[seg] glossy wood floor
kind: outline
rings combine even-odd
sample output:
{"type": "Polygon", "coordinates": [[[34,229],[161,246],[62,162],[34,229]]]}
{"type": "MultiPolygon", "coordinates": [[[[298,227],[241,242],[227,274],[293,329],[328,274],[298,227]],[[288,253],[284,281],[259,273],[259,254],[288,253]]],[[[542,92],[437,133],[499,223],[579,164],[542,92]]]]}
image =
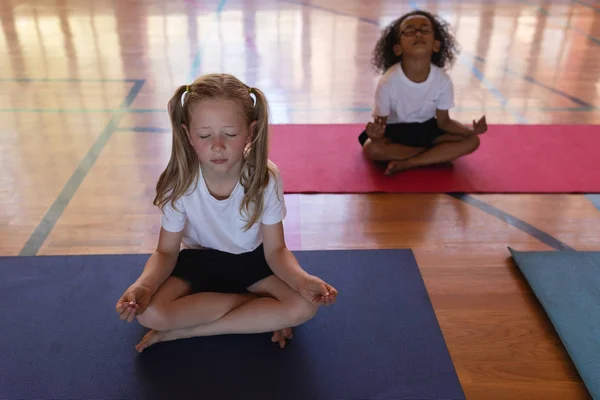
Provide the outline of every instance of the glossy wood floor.
{"type": "MultiPolygon", "coordinates": [[[[369,64],[372,47],[383,25],[415,6],[439,13],[453,25],[463,53],[451,71],[456,90],[455,117],[467,122],[486,113],[489,124],[594,124],[600,122],[600,1],[409,1],[311,0],[309,5],[296,1],[255,0],[167,1],[2,0],[0,7],[0,192],[0,255],[152,252],[156,243],[160,216],[151,203],[155,181],[169,155],[170,137],[156,128],[169,128],[165,105],[174,88],[205,72],[226,71],[265,91],[271,103],[274,123],[365,123],[369,118],[376,78],[369,64]]],[[[292,249],[413,248],[462,384],[469,399],[581,399],[589,397],[568,356],[545,314],[509,257],[508,245],[520,250],[550,250],[547,245],[514,226],[448,195],[287,195],[289,214],[286,224],[288,243],[292,249]]],[[[600,213],[584,195],[484,195],[474,196],[544,231],[576,250],[600,249],[600,213]]]]}

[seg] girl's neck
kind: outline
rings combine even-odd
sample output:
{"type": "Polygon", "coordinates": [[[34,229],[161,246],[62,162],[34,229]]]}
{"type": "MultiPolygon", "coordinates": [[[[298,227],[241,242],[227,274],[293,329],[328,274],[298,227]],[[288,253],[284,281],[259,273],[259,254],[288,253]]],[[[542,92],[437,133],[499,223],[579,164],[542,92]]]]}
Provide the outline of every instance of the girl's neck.
{"type": "Polygon", "coordinates": [[[401,65],[403,71],[407,78],[412,81],[416,83],[420,83],[424,82],[428,78],[431,68],[430,59],[425,58],[421,59],[403,59],[401,65]]]}
{"type": "Polygon", "coordinates": [[[202,175],[207,188],[210,194],[217,200],[224,200],[230,197],[240,178],[241,170],[241,166],[235,166],[226,173],[216,173],[210,169],[202,170],[202,175]]]}

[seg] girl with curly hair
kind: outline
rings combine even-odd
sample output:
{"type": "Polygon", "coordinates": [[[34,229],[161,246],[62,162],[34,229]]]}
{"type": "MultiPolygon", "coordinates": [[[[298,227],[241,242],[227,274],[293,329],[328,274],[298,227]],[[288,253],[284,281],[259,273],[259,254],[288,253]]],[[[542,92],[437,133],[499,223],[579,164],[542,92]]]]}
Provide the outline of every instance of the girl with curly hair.
{"type": "Polygon", "coordinates": [[[374,121],[369,123],[359,137],[359,141],[367,158],[373,161],[387,163],[386,174],[390,175],[406,169],[450,162],[475,151],[479,146],[478,135],[488,131],[485,116],[468,127],[450,118],[449,109],[454,106],[453,84],[445,70],[452,65],[458,52],[458,47],[447,22],[425,11],[417,10],[404,15],[386,27],[373,52],[373,66],[383,74],[377,85],[373,113],[374,121]]]}

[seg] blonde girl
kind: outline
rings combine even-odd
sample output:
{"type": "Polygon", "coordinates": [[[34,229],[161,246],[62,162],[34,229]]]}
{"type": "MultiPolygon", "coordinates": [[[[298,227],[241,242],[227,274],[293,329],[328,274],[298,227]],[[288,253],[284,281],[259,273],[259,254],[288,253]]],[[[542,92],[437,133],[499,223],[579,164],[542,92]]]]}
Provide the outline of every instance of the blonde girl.
{"type": "Polygon", "coordinates": [[[319,278],[304,271],[286,246],[282,222],[286,214],[281,175],[268,159],[268,105],[264,94],[258,89],[249,87],[233,76],[226,74],[209,74],[177,89],[168,105],[173,132],[172,152],[168,165],[158,180],[154,202],[162,212],[161,229],[156,249],[147,262],[141,275],[123,294],[115,307],[121,319],[131,322],[136,318],[139,323],[151,329],[136,347],[139,352],[158,342],[201,336],[274,332],[272,340],[282,347],[291,336],[291,328],[312,319],[320,306],[334,304],[337,290],[319,278]]]}

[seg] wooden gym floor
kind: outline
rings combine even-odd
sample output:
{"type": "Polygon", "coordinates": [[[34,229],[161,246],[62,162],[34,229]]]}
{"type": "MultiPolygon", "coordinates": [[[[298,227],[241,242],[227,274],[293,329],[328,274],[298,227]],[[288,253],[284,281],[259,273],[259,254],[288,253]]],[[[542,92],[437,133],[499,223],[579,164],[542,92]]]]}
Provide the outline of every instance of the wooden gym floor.
{"type": "MultiPolygon", "coordinates": [[[[463,52],[451,72],[456,87],[456,118],[468,122],[485,113],[490,124],[594,124],[600,122],[600,2],[592,0],[556,1],[523,0],[483,1],[274,0],[168,1],[3,0],[0,5],[0,136],[0,255],[12,255],[152,252],[158,236],[159,214],[151,204],[156,179],[168,158],[171,138],[159,129],[170,127],[164,106],[177,85],[188,83],[199,74],[216,71],[230,72],[267,93],[273,113],[273,123],[367,123],[376,79],[368,61],[381,27],[415,6],[437,12],[453,24],[463,52]]],[[[579,250],[599,250],[600,213],[593,203],[598,197],[578,195],[475,195],[462,199],[446,195],[385,195],[288,195],[287,239],[291,249],[413,248],[459,376],[468,399],[584,399],[588,395],[556,333],[508,255],[507,245],[523,251],[570,247],[579,250]]]]}

